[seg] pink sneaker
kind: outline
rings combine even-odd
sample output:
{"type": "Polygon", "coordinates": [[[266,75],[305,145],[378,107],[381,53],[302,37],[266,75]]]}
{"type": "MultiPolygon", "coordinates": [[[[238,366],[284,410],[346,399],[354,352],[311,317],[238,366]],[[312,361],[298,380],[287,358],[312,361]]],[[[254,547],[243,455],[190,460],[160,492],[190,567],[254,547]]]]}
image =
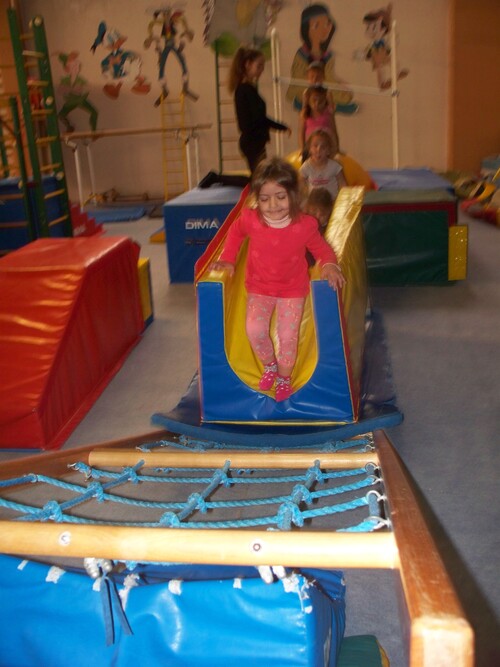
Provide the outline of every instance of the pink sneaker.
{"type": "Polygon", "coordinates": [[[259,382],[259,389],[265,391],[269,390],[273,387],[277,374],[277,366],[276,361],[272,363],[264,366],[264,372],[259,382]]]}
{"type": "Polygon", "coordinates": [[[289,398],[292,392],[291,381],[290,377],[284,377],[278,375],[276,380],[276,384],[275,401],[280,402],[286,400],[289,398]]]}

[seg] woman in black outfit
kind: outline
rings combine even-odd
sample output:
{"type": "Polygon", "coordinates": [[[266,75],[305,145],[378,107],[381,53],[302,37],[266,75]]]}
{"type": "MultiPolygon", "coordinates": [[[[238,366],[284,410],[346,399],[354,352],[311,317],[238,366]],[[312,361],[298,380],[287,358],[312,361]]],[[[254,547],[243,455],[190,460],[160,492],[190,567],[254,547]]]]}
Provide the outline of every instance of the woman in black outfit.
{"type": "Polygon", "coordinates": [[[266,114],[266,103],[257,90],[257,82],[264,69],[264,57],[261,51],[251,48],[240,47],[234,57],[229,76],[228,88],[230,92],[234,94],[236,114],[240,132],[239,146],[246,159],[252,174],[258,163],[266,158],[266,145],[270,139],[270,129],[285,131],[290,135],[291,131],[288,126],[268,118],[266,114]]]}

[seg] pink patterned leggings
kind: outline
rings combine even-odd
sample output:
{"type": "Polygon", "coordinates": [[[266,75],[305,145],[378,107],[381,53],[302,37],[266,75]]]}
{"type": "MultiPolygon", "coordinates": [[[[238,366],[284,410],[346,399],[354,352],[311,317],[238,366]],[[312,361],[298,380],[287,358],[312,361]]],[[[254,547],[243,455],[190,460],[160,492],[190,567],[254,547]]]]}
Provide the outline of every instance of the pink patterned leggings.
{"type": "Polygon", "coordinates": [[[304,306],[305,298],[281,298],[248,293],[246,320],[246,332],[253,350],[260,360],[265,364],[272,362],[276,357],[279,366],[293,368],[296,360],[300,327],[304,306]],[[270,323],[272,315],[276,308],[278,348],[276,354],[270,334],[270,323]]]}

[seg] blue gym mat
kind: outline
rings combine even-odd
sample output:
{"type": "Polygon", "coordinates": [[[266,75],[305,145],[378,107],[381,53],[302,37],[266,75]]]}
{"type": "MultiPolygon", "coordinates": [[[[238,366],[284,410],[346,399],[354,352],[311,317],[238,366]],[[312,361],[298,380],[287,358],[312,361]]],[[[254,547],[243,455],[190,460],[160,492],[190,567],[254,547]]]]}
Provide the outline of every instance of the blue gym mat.
{"type": "Polygon", "coordinates": [[[86,207],[85,212],[99,223],[121,222],[137,220],[147,214],[146,208],[142,206],[134,206],[132,207],[112,207],[100,208],[86,207]]]}
{"type": "Polygon", "coordinates": [[[349,438],[378,429],[388,428],[402,422],[403,416],[396,405],[396,399],[392,379],[390,362],[381,314],[372,311],[366,322],[366,333],[362,382],[360,416],[358,422],[333,426],[296,426],[283,424],[279,426],[267,425],[249,425],[206,423],[201,423],[198,375],[194,376],[185,394],[175,408],[170,412],[153,414],[151,418],[152,424],[181,435],[208,441],[217,441],[219,446],[230,445],[241,445],[245,447],[259,447],[272,446],[289,448],[313,446],[331,440],[339,440],[349,438]]]}

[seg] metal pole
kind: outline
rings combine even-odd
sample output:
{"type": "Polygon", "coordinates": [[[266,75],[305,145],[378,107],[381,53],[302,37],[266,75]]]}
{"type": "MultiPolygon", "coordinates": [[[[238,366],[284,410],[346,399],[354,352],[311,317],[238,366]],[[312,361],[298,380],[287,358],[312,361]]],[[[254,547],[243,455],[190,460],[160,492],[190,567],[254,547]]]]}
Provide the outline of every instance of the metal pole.
{"type": "MultiPolygon", "coordinates": [[[[271,54],[272,76],[274,110],[274,116],[277,121],[281,121],[282,113],[280,89],[279,46],[279,42],[276,28],[273,28],[271,32],[271,54]]],[[[276,150],[278,155],[283,155],[283,139],[281,131],[274,134],[275,136],[276,150]]]]}
{"type": "Polygon", "coordinates": [[[66,140],[66,144],[73,152],[74,157],[76,174],[78,191],[80,210],[83,211],[84,207],[84,203],[82,183],[82,176],[80,158],[78,150],[78,143],[66,140]]]}
{"type": "Polygon", "coordinates": [[[392,119],[392,137],[393,159],[393,169],[399,169],[399,139],[398,116],[398,101],[399,91],[397,87],[397,69],[396,46],[396,21],[392,21],[391,48],[391,80],[392,84],[391,89],[392,101],[391,99],[392,119]]]}
{"type": "Polygon", "coordinates": [[[94,168],[92,156],[90,148],[91,148],[91,143],[86,143],[86,147],[87,159],[89,168],[89,172],[91,185],[91,199],[94,204],[98,203],[97,202],[97,194],[94,168]]]}

